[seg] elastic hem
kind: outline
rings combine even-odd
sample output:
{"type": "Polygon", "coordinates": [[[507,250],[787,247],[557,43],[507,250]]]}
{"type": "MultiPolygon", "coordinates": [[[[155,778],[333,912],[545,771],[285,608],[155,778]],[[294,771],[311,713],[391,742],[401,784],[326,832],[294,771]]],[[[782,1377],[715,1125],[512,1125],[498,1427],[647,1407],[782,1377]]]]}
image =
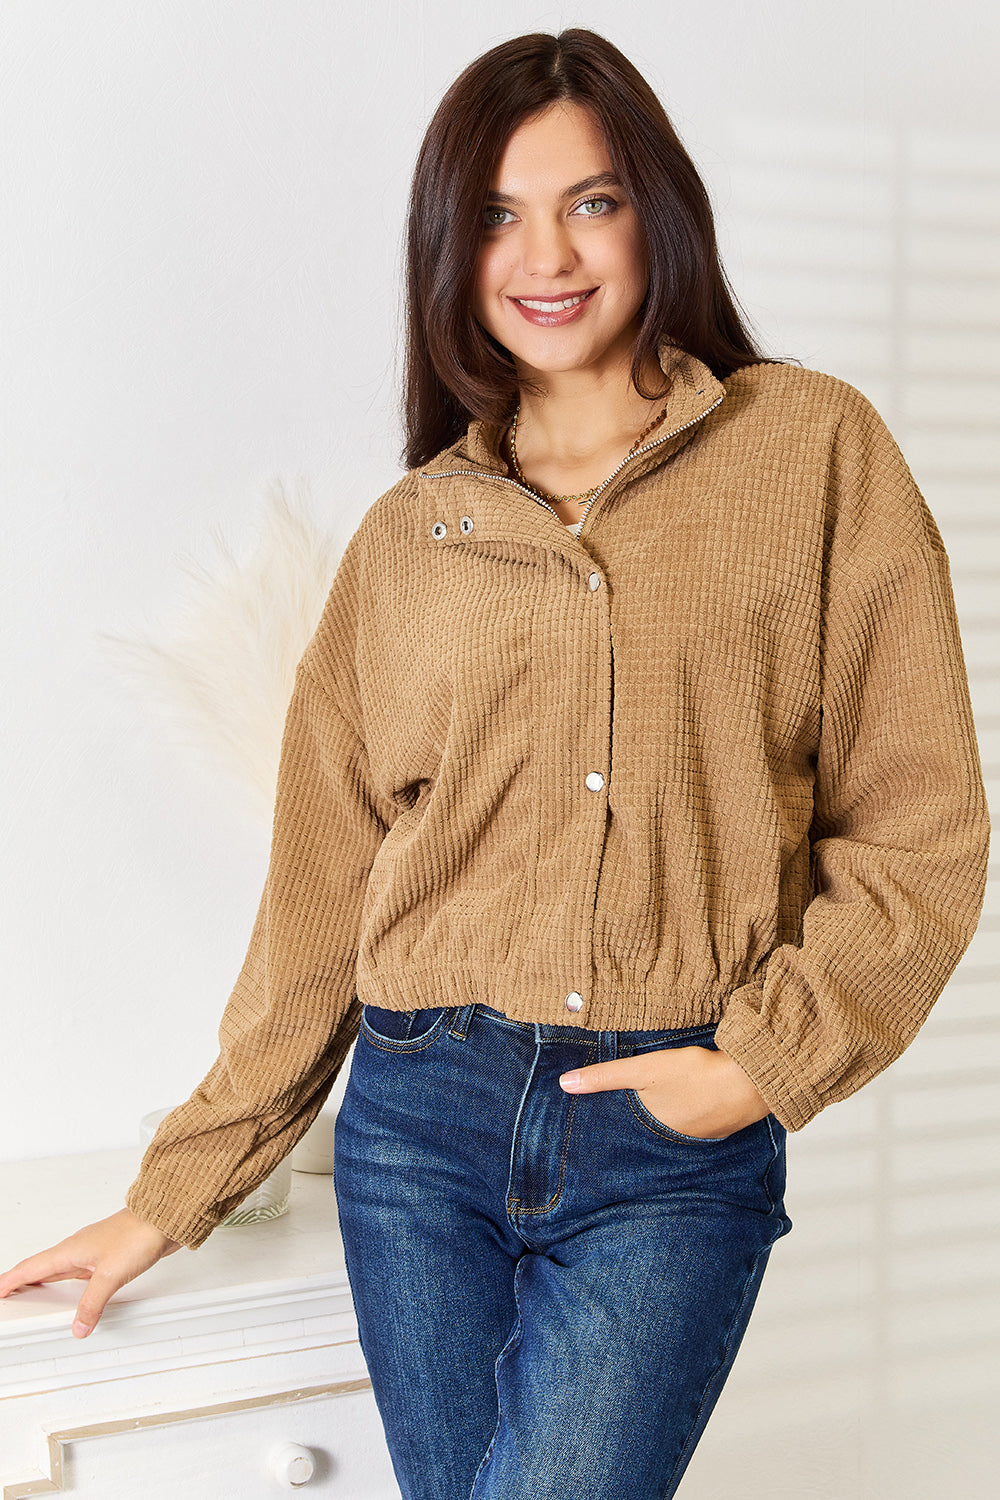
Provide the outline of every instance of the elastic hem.
{"type": "Polygon", "coordinates": [[[715,982],[698,991],[672,990],[597,979],[588,986],[585,980],[528,972],[514,963],[487,970],[439,967],[415,972],[410,969],[389,975],[359,970],[356,976],[356,992],[360,1003],[395,1010],[478,1005],[496,1010],[512,1021],[594,1031],[674,1031],[720,1023],[730,995],[747,982],[743,979],[725,984],[715,982]],[[585,1001],[578,1013],[565,1010],[566,996],[576,991],[585,1001]]]}

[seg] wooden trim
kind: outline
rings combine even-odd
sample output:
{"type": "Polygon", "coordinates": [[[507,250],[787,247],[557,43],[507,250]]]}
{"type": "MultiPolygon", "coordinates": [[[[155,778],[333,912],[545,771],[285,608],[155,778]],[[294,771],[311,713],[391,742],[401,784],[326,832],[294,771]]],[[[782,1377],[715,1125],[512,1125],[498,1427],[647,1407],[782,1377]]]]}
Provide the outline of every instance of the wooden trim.
{"type": "Polygon", "coordinates": [[[365,1376],[323,1385],[297,1388],[205,1406],[89,1424],[48,1434],[50,1477],[16,1481],[4,1486],[2,1500],[26,1500],[30,1496],[63,1493],[64,1461],[69,1456],[66,1450],[75,1442],[129,1431],[196,1421],[234,1412],[303,1402],[333,1395],[338,1396],[371,1389],[371,1381],[365,1376]]]}

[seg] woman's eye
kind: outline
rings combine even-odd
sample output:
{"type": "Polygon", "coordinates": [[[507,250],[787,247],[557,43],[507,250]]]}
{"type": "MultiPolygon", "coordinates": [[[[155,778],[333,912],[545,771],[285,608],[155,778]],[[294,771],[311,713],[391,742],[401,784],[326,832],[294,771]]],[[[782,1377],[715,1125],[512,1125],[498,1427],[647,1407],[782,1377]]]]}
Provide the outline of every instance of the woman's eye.
{"type": "Polygon", "coordinates": [[[611,210],[616,206],[613,200],[606,198],[593,198],[584,201],[580,206],[583,211],[584,216],[594,217],[601,216],[602,210],[606,209],[611,210]]]}
{"type": "MultiPolygon", "coordinates": [[[[589,217],[603,217],[613,212],[618,206],[615,200],[605,197],[584,200],[573,210],[574,214],[589,217]]],[[[503,227],[514,221],[516,217],[512,211],[498,206],[489,206],[484,210],[483,219],[484,227],[489,228],[503,227]]]]}

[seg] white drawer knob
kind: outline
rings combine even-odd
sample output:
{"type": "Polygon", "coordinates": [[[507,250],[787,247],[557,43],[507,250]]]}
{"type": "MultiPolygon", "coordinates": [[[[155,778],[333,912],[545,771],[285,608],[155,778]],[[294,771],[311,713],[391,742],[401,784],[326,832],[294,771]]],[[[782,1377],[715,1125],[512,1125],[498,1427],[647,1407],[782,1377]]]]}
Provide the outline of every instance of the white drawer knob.
{"type": "Polygon", "coordinates": [[[316,1466],[313,1454],[308,1448],[289,1442],[276,1446],[269,1454],[268,1463],[271,1474],[285,1488],[297,1488],[309,1482],[314,1475],[316,1466]]]}

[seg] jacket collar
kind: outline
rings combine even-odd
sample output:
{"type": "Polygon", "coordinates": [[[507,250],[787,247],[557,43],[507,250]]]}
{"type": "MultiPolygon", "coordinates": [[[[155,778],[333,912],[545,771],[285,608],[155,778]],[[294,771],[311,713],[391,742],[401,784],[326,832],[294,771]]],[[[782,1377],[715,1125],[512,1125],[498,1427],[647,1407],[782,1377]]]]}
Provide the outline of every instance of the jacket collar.
{"type": "MultiPolygon", "coordinates": [[[[644,471],[677,450],[693,435],[693,424],[725,396],[725,387],[704,363],[667,339],[658,347],[658,358],[663,372],[673,377],[665,417],[649,440],[673,434],[629,465],[630,476],[644,471]]],[[[509,470],[499,452],[505,426],[474,419],[463,436],[419,469],[418,473],[431,475],[471,469],[506,476],[509,470]]]]}

